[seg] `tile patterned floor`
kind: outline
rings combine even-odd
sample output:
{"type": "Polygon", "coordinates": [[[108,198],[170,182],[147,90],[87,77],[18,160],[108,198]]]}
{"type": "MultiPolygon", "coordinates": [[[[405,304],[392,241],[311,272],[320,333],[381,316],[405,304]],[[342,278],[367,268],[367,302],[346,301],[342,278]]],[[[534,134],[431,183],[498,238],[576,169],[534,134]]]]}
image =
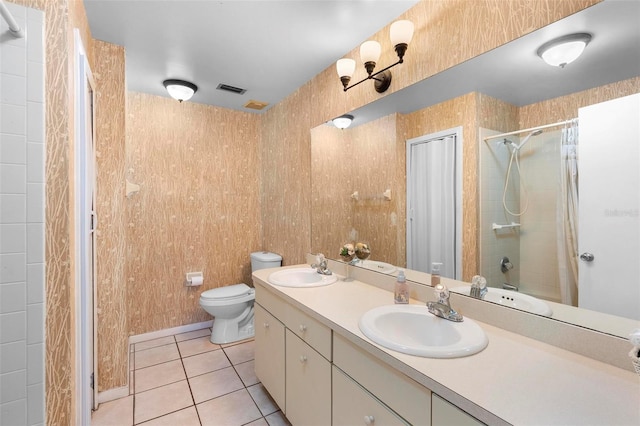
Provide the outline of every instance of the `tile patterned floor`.
{"type": "Polygon", "coordinates": [[[92,414],[92,426],[130,426],[134,425],[203,426],[213,425],[290,426],[287,420],[256,377],[254,371],[254,343],[252,339],[228,345],[216,345],[209,341],[211,329],[203,329],[133,344],[131,348],[130,359],[130,393],[128,397],[104,403],[92,414]]]}

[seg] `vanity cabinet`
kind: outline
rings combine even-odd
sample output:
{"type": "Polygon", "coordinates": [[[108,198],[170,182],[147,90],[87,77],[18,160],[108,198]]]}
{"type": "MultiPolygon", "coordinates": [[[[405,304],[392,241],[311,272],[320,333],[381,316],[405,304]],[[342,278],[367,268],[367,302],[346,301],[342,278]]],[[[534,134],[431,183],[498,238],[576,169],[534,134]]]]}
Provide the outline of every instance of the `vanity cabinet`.
{"type": "Polygon", "coordinates": [[[260,379],[264,387],[268,389],[271,396],[279,407],[284,409],[285,405],[285,328],[283,324],[261,306],[255,303],[255,373],[260,379]]]}
{"type": "Polygon", "coordinates": [[[433,393],[432,398],[432,426],[483,426],[484,424],[470,415],[455,406],[437,395],[433,393]]]}
{"type": "Polygon", "coordinates": [[[332,330],[323,324],[260,287],[256,285],[255,322],[255,369],[256,375],[292,424],[297,425],[331,425],[331,382],[332,330]]]}

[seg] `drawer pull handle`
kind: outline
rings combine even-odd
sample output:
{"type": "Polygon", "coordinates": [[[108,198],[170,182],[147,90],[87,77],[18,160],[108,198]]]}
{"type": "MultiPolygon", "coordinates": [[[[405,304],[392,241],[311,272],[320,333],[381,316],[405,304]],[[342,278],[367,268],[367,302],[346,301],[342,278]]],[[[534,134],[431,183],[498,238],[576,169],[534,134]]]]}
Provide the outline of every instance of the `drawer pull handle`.
{"type": "Polygon", "coordinates": [[[299,327],[300,332],[305,332],[307,329],[306,325],[301,324],[299,327]]]}
{"type": "Polygon", "coordinates": [[[374,416],[364,416],[364,421],[366,425],[373,425],[375,423],[375,419],[374,416]]]}
{"type": "Polygon", "coordinates": [[[266,322],[263,324],[264,328],[269,328],[269,324],[270,323],[266,322]]]}
{"type": "Polygon", "coordinates": [[[307,357],[303,355],[301,355],[299,359],[301,363],[306,363],[307,359],[307,357]]]}

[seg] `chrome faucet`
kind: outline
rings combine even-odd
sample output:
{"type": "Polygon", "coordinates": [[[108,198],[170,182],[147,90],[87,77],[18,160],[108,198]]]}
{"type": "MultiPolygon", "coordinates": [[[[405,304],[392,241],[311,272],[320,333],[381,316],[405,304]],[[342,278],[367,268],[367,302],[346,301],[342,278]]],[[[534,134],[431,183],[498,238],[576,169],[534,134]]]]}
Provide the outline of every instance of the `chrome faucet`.
{"type": "Polygon", "coordinates": [[[483,299],[488,291],[486,279],[479,275],[475,275],[472,279],[471,283],[470,296],[479,299],[483,299]]]}
{"type": "Polygon", "coordinates": [[[328,262],[324,255],[322,253],[318,253],[316,256],[316,263],[312,264],[311,265],[312,268],[315,268],[318,274],[327,275],[332,275],[332,271],[328,268],[328,262]]]}
{"type": "Polygon", "coordinates": [[[439,284],[434,287],[434,293],[438,301],[434,302],[431,301],[427,302],[427,307],[430,313],[444,319],[456,322],[462,322],[464,317],[451,308],[449,300],[450,295],[448,289],[443,284],[439,284]]]}

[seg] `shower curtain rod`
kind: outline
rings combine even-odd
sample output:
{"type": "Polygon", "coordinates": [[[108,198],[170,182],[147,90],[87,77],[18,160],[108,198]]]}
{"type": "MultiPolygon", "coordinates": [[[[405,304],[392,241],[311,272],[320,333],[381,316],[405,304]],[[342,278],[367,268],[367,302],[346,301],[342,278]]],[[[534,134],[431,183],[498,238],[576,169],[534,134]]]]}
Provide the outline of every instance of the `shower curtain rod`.
{"type": "Polygon", "coordinates": [[[567,120],[551,124],[534,127],[500,134],[492,136],[485,137],[484,140],[485,142],[491,139],[499,138],[508,136],[522,133],[526,133],[538,130],[564,125],[572,122],[578,119],[576,118],[567,120]]]}
{"type": "Polygon", "coordinates": [[[0,0],[0,13],[9,26],[10,33],[16,38],[20,38],[24,37],[24,32],[16,21],[11,13],[8,9],[3,0],[0,0]]]}

